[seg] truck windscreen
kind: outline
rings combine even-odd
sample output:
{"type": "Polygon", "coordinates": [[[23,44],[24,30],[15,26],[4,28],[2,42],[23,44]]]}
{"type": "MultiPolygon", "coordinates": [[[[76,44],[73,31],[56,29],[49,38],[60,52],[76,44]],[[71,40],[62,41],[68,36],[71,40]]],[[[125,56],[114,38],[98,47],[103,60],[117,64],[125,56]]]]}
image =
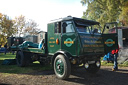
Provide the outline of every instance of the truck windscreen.
{"type": "Polygon", "coordinates": [[[80,33],[85,33],[89,34],[87,33],[94,34],[101,34],[100,27],[99,25],[94,25],[86,26],[80,25],[76,25],[77,32],[80,33]]]}
{"type": "Polygon", "coordinates": [[[77,32],[80,33],[89,33],[89,31],[88,27],[80,26],[75,27],[77,28],[77,32]]]}
{"type": "Polygon", "coordinates": [[[101,31],[99,23],[97,22],[85,20],[86,21],[82,20],[84,21],[80,20],[75,20],[76,29],[78,33],[85,33],[89,34],[87,33],[94,34],[101,34],[101,31]]]}

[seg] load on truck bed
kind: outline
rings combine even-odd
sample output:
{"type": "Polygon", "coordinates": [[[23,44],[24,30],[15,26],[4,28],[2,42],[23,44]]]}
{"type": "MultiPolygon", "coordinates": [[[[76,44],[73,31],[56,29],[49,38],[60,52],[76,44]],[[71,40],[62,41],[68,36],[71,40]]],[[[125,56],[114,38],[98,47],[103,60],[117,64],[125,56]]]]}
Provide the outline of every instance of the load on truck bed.
{"type": "Polygon", "coordinates": [[[13,46],[10,48],[14,51],[21,49],[25,51],[26,52],[40,53],[43,53],[43,50],[38,48],[38,46],[39,44],[27,41],[24,41],[23,43],[17,46],[13,46]]]}
{"type": "Polygon", "coordinates": [[[100,60],[100,58],[104,56],[105,54],[118,47],[118,43],[117,38],[118,38],[117,33],[109,34],[111,33],[106,33],[105,29],[108,28],[109,24],[115,24],[116,27],[117,25],[117,23],[106,23],[102,32],[100,28],[100,23],[98,22],[84,19],[72,17],[65,17],[67,18],[56,19],[58,20],[53,20],[49,23],[48,24],[47,31],[45,34],[45,39],[42,39],[42,47],[40,48],[36,48],[38,47],[36,44],[28,42],[24,42],[23,44],[18,46],[14,48],[17,51],[16,58],[18,66],[26,66],[30,64],[28,63],[31,63],[36,60],[40,62],[40,63],[44,65],[47,63],[51,63],[54,68],[54,71],[57,77],[61,79],[65,79],[69,77],[70,74],[72,69],[70,67],[75,68],[82,64],[86,71],[90,73],[95,73],[99,70],[101,65],[100,60]]]}

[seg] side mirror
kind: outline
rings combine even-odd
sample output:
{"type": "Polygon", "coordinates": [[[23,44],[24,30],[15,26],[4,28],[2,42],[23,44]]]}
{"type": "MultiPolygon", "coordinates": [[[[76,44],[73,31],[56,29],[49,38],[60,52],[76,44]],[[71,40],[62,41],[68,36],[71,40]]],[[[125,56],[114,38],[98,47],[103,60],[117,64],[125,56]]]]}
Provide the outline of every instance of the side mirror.
{"type": "Polygon", "coordinates": [[[109,26],[106,26],[107,29],[109,29],[109,26]]]}
{"type": "Polygon", "coordinates": [[[67,24],[65,21],[62,25],[63,28],[66,28],[67,24]]]}

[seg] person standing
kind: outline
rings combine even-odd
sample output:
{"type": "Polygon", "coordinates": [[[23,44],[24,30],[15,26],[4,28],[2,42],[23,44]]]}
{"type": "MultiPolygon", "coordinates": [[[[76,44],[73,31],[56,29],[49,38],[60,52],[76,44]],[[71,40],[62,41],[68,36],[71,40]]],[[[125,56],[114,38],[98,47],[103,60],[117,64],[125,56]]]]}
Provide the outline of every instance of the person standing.
{"type": "Polygon", "coordinates": [[[7,52],[7,42],[4,46],[5,50],[5,56],[7,52]]]}
{"type": "Polygon", "coordinates": [[[112,52],[111,53],[114,59],[114,68],[113,66],[112,71],[114,71],[118,70],[118,65],[117,60],[119,48],[119,45],[118,48],[116,50],[112,50],[112,52]]]}

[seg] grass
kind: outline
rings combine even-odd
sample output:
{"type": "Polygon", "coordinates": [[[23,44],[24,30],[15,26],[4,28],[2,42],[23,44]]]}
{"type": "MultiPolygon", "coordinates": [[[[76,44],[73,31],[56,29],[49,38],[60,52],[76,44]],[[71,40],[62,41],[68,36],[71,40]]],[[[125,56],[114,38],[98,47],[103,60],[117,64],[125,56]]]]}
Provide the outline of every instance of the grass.
{"type": "MultiPolygon", "coordinates": [[[[45,66],[40,65],[38,61],[37,63],[37,61],[32,64],[28,65],[30,66],[24,67],[19,67],[16,65],[2,65],[3,60],[8,59],[15,59],[15,56],[17,55],[12,55],[11,53],[7,53],[6,56],[4,53],[0,53],[0,73],[9,74],[7,73],[12,74],[21,74],[30,73],[46,70],[50,70],[53,68],[49,65],[45,66]]],[[[113,63],[109,62],[111,63],[103,62],[101,62],[101,65],[104,66],[113,66],[113,63]]],[[[123,63],[125,64],[119,64],[119,66],[123,67],[124,66],[128,66],[128,62],[123,63]]],[[[103,60],[102,57],[101,60],[103,60]]]]}
{"type": "Polygon", "coordinates": [[[12,55],[11,53],[7,53],[6,56],[4,53],[0,53],[0,60],[9,59],[15,59],[15,56],[17,55],[12,55]]]}
{"type": "MultiPolygon", "coordinates": [[[[111,62],[108,63],[107,61],[103,61],[102,62],[103,58],[101,58],[101,65],[104,66],[113,66],[113,63],[111,62]]],[[[118,66],[123,67],[128,67],[128,62],[126,62],[122,64],[118,64],[118,66]]]]}
{"type": "Polygon", "coordinates": [[[50,65],[44,66],[40,65],[39,62],[33,62],[35,63],[28,65],[30,66],[24,67],[19,67],[16,65],[2,65],[3,60],[8,59],[15,59],[15,56],[17,55],[13,55],[9,53],[6,54],[6,55],[2,53],[0,53],[0,73],[11,73],[18,74],[31,73],[45,70],[51,70],[52,69],[50,65]]]}

